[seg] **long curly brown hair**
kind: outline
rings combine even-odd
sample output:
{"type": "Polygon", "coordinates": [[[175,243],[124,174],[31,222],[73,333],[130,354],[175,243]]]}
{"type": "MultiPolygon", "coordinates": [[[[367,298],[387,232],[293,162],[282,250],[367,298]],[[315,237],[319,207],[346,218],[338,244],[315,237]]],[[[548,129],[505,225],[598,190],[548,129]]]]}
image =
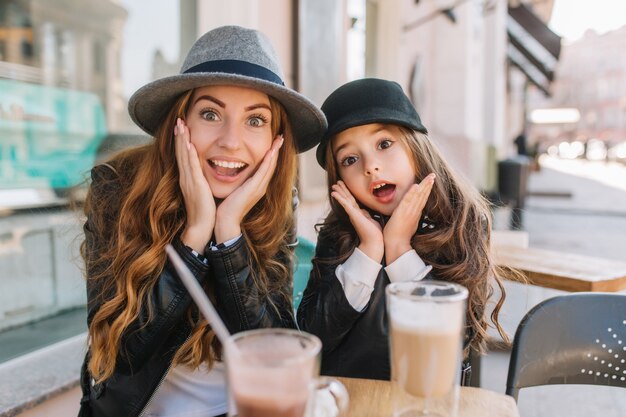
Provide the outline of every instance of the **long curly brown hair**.
{"type": "MultiPolygon", "coordinates": [[[[430,173],[436,173],[436,180],[424,210],[430,220],[436,227],[414,235],[411,245],[426,263],[432,265],[434,274],[440,279],[465,286],[469,290],[467,320],[468,329],[465,355],[469,353],[470,347],[479,352],[484,351],[487,334],[486,306],[497,285],[500,295],[491,313],[491,321],[505,341],[510,340],[499,323],[498,316],[505,299],[505,291],[502,281],[503,275],[515,273],[495,266],[490,249],[491,216],[488,202],[476,189],[455,173],[444,159],[434,143],[425,134],[401,127],[391,126],[399,129],[401,143],[410,155],[414,170],[416,184],[430,173]]],[[[329,215],[317,226],[318,230],[335,237],[341,256],[331,262],[344,262],[359,244],[359,239],[344,209],[330,196],[331,186],[341,179],[331,145],[326,149],[326,166],[331,209],[329,215]]]]}
{"type": "MultiPolygon", "coordinates": [[[[99,382],[113,375],[123,336],[139,316],[142,306],[150,305],[150,294],[166,262],[165,246],[181,233],[186,221],[184,201],[179,185],[179,177],[175,154],[173,131],[177,117],[186,118],[193,90],[180,97],[168,113],[151,144],[124,151],[113,158],[110,163],[117,173],[116,182],[121,191],[113,193],[97,193],[90,187],[83,210],[90,220],[92,232],[98,239],[97,252],[90,253],[88,241],[81,244],[81,253],[88,271],[87,281],[96,282],[101,290],[96,299],[100,304],[89,325],[90,357],[88,365],[91,375],[99,382]]],[[[287,245],[295,223],[292,195],[296,180],[297,160],[291,127],[285,110],[278,101],[270,97],[272,138],[282,133],[285,140],[278,157],[276,169],[265,194],[245,217],[241,225],[243,234],[252,255],[251,268],[254,280],[262,295],[272,293],[291,303],[292,294],[285,293],[286,283],[292,279],[289,266],[278,260],[291,259],[291,252],[287,245]]],[[[174,362],[196,367],[207,361],[209,368],[220,355],[217,340],[206,320],[193,319],[192,306],[186,319],[193,328],[191,336],[176,352],[174,362]]],[[[153,318],[153,312],[148,311],[149,319],[153,318]]]]}

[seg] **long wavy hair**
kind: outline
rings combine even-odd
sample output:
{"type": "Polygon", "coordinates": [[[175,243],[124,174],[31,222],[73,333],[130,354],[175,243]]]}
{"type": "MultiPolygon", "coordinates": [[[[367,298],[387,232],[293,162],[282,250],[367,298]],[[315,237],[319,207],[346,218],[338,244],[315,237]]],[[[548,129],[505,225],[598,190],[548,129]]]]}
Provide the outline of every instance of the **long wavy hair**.
{"type": "MultiPolygon", "coordinates": [[[[415,174],[415,183],[419,182],[431,172],[437,175],[423,214],[437,227],[414,234],[411,244],[424,262],[433,266],[433,272],[439,279],[465,286],[468,290],[467,335],[465,355],[469,353],[470,347],[479,352],[484,351],[488,325],[486,317],[486,306],[497,285],[501,294],[491,313],[491,321],[507,344],[510,340],[497,319],[505,298],[505,290],[502,283],[502,276],[512,272],[497,267],[493,261],[490,248],[491,217],[488,203],[473,186],[454,173],[433,142],[424,134],[403,127],[389,125],[399,130],[400,143],[409,154],[415,174]]],[[[316,227],[320,233],[330,234],[338,244],[339,258],[332,260],[314,260],[320,262],[342,262],[347,259],[360,242],[355,230],[342,206],[330,196],[331,186],[341,179],[338,165],[330,144],[326,151],[326,166],[331,209],[329,215],[316,227]]]]}
{"type": "MultiPolygon", "coordinates": [[[[95,299],[101,304],[90,323],[89,330],[90,349],[89,372],[99,382],[113,375],[117,356],[125,354],[121,348],[124,335],[135,326],[143,306],[150,306],[151,291],[157,281],[166,261],[165,246],[183,231],[186,220],[184,200],[179,185],[179,176],[175,155],[173,131],[177,117],[185,118],[190,106],[193,89],[180,97],[164,119],[151,144],[124,151],[113,158],[109,164],[118,173],[114,181],[121,190],[111,193],[97,193],[90,187],[84,209],[95,235],[99,236],[98,246],[91,254],[87,240],[81,244],[81,253],[88,271],[93,271],[86,279],[95,283],[102,289],[95,299]],[[118,208],[111,213],[111,207],[118,208]]],[[[285,141],[279,153],[276,169],[265,194],[244,218],[241,227],[252,256],[250,271],[262,297],[271,293],[274,299],[281,297],[290,304],[292,295],[282,290],[291,279],[291,271],[285,260],[291,260],[292,254],[287,245],[295,223],[292,195],[296,180],[297,160],[291,127],[285,110],[278,101],[270,97],[272,137],[283,133],[285,141]]],[[[185,319],[193,329],[191,335],[175,354],[174,362],[196,367],[205,361],[210,368],[221,355],[221,348],[211,328],[204,319],[198,319],[196,307],[192,305],[185,319]]],[[[148,311],[149,320],[153,319],[154,311],[148,311]]]]}

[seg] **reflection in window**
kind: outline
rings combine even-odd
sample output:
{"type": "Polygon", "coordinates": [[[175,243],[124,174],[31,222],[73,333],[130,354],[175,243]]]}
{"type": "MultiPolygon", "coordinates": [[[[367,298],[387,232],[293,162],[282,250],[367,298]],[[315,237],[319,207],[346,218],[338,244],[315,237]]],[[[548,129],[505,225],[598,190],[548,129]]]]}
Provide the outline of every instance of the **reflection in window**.
{"type": "MultiPolygon", "coordinates": [[[[77,246],[83,240],[80,213],[62,205],[77,186],[81,185],[93,163],[108,151],[99,144],[112,143],[137,144],[146,137],[136,134],[127,113],[124,86],[138,87],[121,68],[123,50],[129,49],[131,73],[150,74],[153,69],[152,56],[156,50],[168,51],[178,43],[177,10],[179,2],[168,0],[140,2],[150,4],[150,13],[146,13],[137,0],[0,0],[0,363],[86,330],[85,292],[82,265],[77,246]],[[148,25],[155,25],[155,15],[160,16],[160,38],[151,34],[149,46],[140,36],[148,25]],[[128,35],[127,27],[135,28],[128,35]]],[[[177,59],[178,53],[168,53],[167,63],[177,59]]]]}
{"type": "Polygon", "coordinates": [[[3,0],[0,4],[0,42],[2,46],[0,49],[0,60],[18,64],[33,65],[34,52],[33,41],[33,30],[30,15],[30,7],[29,2],[18,0],[3,0]]]}

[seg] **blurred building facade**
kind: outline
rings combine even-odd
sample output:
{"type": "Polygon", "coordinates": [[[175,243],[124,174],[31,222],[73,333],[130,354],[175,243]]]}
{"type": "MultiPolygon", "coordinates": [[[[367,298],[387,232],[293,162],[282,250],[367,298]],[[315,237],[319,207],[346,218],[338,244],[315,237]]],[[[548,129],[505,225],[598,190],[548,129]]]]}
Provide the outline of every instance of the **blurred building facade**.
{"type": "Polygon", "coordinates": [[[126,11],[113,0],[3,0],[0,4],[0,78],[94,93],[99,96],[105,109],[109,129],[114,130],[122,128],[121,122],[126,120],[126,104],[122,94],[122,83],[120,71],[120,55],[123,41],[122,34],[127,15],[126,11]]]}
{"type": "MultiPolygon", "coordinates": [[[[391,79],[401,84],[416,106],[431,135],[454,166],[482,190],[495,188],[496,161],[512,153],[512,138],[526,128],[527,88],[536,83],[548,94],[558,52],[542,50],[542,35],[551,33],[553,42],[561,42],[545,25],[551,14],[553,1],[547,0],[535,5],[531,1],[495,0],[234,0],[226,4],[218,0],[195,0],[181,3],[181,51],[187,50],[192,39],[210,29],[225,24],[237,24],[258,29],[267,34],[276,46],[284,69],[286,84],[297,89],[318,104],[339,85],[347,81],[352,60],[363,58],[364,66],[361,75],[391,79]],[[355,57],[349,38],[356,35],[364,42],[363,57],[355,57]],[[524,10],[533,20],[527,25],[527,15],[520,20],[510,12],[526,4],[524,10]],[[354,16],[355,3],[365,11],[364,16],[354,16]]],[[[311,151],[301,156],[300,186],[303,199],[318,199],[326,195],[325,178],[311,151]]]]}
{"type": "MultiPolygon", "coordinates": [[[[517,58],[526,59],[520,51],[526,51],[531,58],[528,66],[541,68],[541,55],[517,40],[514,29],[518,26],[509,12],[524,2],[540,20],[547,21],[552,9],[552,0],[543,1],[535,5],[531,1],[501,0],[230,0],[180,0],[180,50],[184,54],[198,36],[210,29],[225,24],[236,24],[261,30],[273,40],[284,69],[285,82],[320,104],[331,91],[354,75],[347,72],[355,59],[363,60],[361,75],[391,79],[401,84],[416,106],[431,134],[453,165],[482,190],[495,187],[495,161],[512,152],[511,139],[526,127],[526,91],[529,84],[540,83],[546,91],[552,79],[536,81],[537,68],[524,69],[517,58]],[[356,34],[365,46],[357,59],[348,39],[356,34]],[[355,3],[365,12],[362,16],[354,16],[355,3]]],[[[129,131],[129,125],[120,72],[122,36],[127,13],[117,0],[5,0],[0,7],[0,77],[93,92],[102,99],[110,132],[129,131]]],[[[317,199],[327,195],[323,173],[310,152],[301,157],[301,188],[303,198],[317,199]]],[[[183,55],[175,62],[168,62],[159,51],[155,51],[152,75],[157,78],[177,72],[183,55]]]]}
{"type": "Polygon", "coordinates": [[[579,121],[563,125],[556,124],[548,125],[536,125],[532,127],[530,140],[553,144],[564,142],[598,140],[606,143],[607,147],[613,144],[626,141],[626,55],[615,52],[626,50],[626,26],[619,29],[600,35],[589,29],[581,39],[564,45],[562,55],[557,71],[558,76],[554,83],[552,96],[548,98],[535,93],[531,98],[530,109],[570,107],[578,109],[580,116],[579,121]]]}

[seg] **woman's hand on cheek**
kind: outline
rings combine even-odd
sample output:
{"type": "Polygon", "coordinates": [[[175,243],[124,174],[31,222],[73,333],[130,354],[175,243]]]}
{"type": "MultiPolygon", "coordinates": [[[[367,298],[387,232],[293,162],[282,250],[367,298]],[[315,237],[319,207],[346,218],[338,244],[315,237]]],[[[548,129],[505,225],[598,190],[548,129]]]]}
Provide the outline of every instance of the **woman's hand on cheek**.
{"type": "Polygon", "coordinates": [[[388,265],[395,261],[396,259],[411,249],[411,239],[417,230],[422,213],[428,199],[434,183],[435,175],[431,173],[419,184],[413,184],[403,197],[400,203],[394,211],[383,232],[384,236],[385,256],[388,265]]]}
{"type": "Polygon", "coordinates": [[[250,210],[263,196],[266,192],[269,183],[276,168],[279,152],[284,140],[283,135],[278,135],[274,140],[271,147],[265,155],[263,160],[255,173],[236,189],[218,206],[216,218],[215,235],[217,243],[221,243],[237,237],[241,234],[241,224],[245,216],[250,210]]]}
{"type": "Polygon", "coordinates": [[[212,235],[215,222],[216,210],[215,201],[208,183],[203,173],[196,148],[191,142],[189,129],[181,119],[177,119],[177,123],[174,130],[176,159],[179,173],[179,184],[184,200],[186,212],[186,225],[181,237],[182,242],[202,254],[212,235]]]}
{"type": "Polygon", "coordinates": [[[350,192],[343,181],[338,181],[332,188],[331,197],[335,199],[345,210],[360,240],[359,249],[372,259],[378,262],[382,260],[384,249],[382,229],[381,225],[374,219],[370,215],[366,210],[360,208],[356,200],[350,192]]]}

